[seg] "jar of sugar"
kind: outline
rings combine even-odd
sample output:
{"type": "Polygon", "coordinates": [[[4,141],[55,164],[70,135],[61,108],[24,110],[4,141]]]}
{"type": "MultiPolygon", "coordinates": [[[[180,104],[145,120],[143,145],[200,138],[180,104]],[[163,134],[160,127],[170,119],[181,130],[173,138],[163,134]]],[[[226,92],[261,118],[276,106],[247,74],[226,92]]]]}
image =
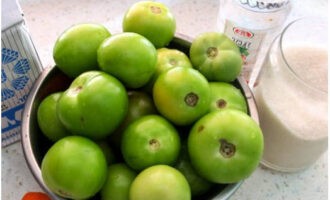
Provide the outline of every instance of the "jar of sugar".
{"type": "Polygon", "coordinates": [[[270,47],[261,72],[253,90],[258,110],[260,121],[260,125],[263,131],[265,143],[262,164],[274,170],[290,172],[301,170],[311,165],[327,150],[328,132],[327,116],[328,76],[327,68],[328,64],[327,57],[328,53],[327,46],[327,20],[313,17],[309,17],[296,20],[289,24],[280,35],[274,41],[270,47]]]}

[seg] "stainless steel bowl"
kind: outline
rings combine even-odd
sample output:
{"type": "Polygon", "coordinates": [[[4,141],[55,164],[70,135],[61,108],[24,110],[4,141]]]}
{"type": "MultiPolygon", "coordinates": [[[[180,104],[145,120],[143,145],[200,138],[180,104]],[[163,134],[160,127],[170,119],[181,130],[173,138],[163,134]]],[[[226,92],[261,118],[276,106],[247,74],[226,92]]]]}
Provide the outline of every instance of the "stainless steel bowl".
{"type": "MultiPolygon", "coordinates": [[[[37,109],[41,101],[48,95],[57,91],[63,91],[68,87],[72,80],[66,76],[56,67],[52,67],[44,70],[40,76],[36,81],[30,93],[25,105],[22,118],[22,145],[25,158],[30,169],[35,178],[42,188],[55,200],[62,200],[63,198],[59,197],[48,188],[43,181],[40,168],[43,157],[52,144],[50,141],[45,138],[41,132],[37,122],[37,109]]],[[[232,184],[218,184],[208,193],[199,199],[212,199],[223,200],[227,199],[239,188],[243,181],[232,184]]],[[[240,77],[232,83],[241,90],[245,96],[248,106],[248,110],[249,114],[255,121],[259,122],[258,115],[255,102],[251,91],[244,80],[240,77]]],[[[176,48],[184,52],[188,55],[192,39],[178,33],[169,45],[169,48],[176,48]]]]}

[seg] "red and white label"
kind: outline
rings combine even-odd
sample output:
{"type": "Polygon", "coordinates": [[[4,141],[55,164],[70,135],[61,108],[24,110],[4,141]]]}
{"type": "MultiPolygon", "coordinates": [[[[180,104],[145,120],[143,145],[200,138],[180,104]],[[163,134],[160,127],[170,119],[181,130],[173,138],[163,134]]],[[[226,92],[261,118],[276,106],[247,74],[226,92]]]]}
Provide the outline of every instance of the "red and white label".
{"type": "Polygon", "coordinates": [[[240,36],[240,37],[251,38],[254,36],[254,33],[247,30],[245,30],[241,28],[237,27],[233,27],[233,30],[234,34],[240,36]]]}

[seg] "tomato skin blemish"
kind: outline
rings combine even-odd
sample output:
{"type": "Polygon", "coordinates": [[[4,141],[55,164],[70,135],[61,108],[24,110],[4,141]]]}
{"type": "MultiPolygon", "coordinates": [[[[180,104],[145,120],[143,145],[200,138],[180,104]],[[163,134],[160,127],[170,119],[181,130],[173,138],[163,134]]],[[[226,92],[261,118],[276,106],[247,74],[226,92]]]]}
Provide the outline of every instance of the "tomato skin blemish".
{"type": "Polygon", "coordinates": [[[203,131],[204,130],[204,126],[202,125],[200,126],[199,126],[197,130],[199,133],[203,131]]]}
{"type": "Polygon", "coordinates": [[[219,99],[216,103],[217,107],[220,108],[225,108],[227,104],[227,102],[223,99],[219,99]]]}

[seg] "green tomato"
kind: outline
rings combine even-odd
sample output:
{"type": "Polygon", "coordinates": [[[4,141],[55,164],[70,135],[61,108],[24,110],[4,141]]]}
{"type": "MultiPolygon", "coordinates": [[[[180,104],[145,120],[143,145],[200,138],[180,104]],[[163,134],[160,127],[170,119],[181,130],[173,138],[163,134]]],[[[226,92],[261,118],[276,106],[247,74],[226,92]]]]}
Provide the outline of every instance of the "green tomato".
{"type": "Polygon", "coordinates": [[[123,19],[123,32],[133,32],[138,33],[142,35],[152,42],[156,48],[164,47],[166,45],[171,41],[174,36],[176,28],[176,24],[175,19],[173,15],[167,6],[159,2],[146,1],[142,1],[134,4],[128,9],[123,19]]]}
{"type": "Polygon", "coordinates": [[[139,91],[128,91],[128,110],[126,115],[125,118],[120,125],[113,134],[110,135],[110,141],[112,146],[116,148],[117,151],[118,149],[119,151],[121,142],[123,131],[127,128],[129,124],[143,116],[151,114],[156,114],[157,111],[154,105],[152,98],[147,94],[143,92],[139,91]]]}
{"type": "Polygon", "coordinates": [[[164,118],[158,115],[147,115],[135,121],[128,126],[123,135],[121,146],[122,153],[125,161],[130,167],[138,171],[142,170],[150,166],[158,164],[165,164],[169,165],[174,164],[179,154],[180,150],[180,138],[175,128],[164,118]]]}
{"type": "Polygon", "coordinates": [[[98,24],[78,24],[69,28],[64,32],[60,35],[55,44],[53,51],[53,55],[56,66],[64,72],[68,77],[74,78],[86,71],[98,69],[97,56],[97,50],[101,43],[107,38],[111,36],[110,32],[102,25],[98,24]]]}
{"type": "Polygon", "coordinates": [[[160,48],[161,49],[157,49],[157,57],[156,70],[151,79],[147,84],[148,90],[152,91],[152,86],[153,88],[154,83],[160,74],[174,67],[188,67],[192,68],[192,65],[189,59],[186,54],[176,49],[160,48]]]}
{"type": "Polygon", "coordinates": [[[129,88],[137,88],[141,87],[147,83],[152,76],[155,71],[155,66],[157,58],[157,53],[155,48],[151,42],[144,37],[138,34],[134,33],[121,33],[112,36],[104,41],[100,46],[97,53],[97,57],[100,68],[104,71],[114,76],[120,80],[123,84],[129,88]]]}
{"type": "Polygon", "coordinates": [[[122,163],[116,163],[118,164],[113,164],[109,166],[107,179],[101,190],[101,200],[128,200],[129,198],[129,191],[131,184],[137,175],[136,172],[129,168],[126,164],[122,163]]]}
{"type": "Polygon", "coordinates": [[[186,54],[183,53],[183,52],[176,49],[160,48],[161,49],[157,49],[157,59],[156,70],[156,74],[159,75],[169,69],[175,67],[192,67],[192,65],[189,59],[186,54]]]}
{"type": "Polygon", "coordinates": [[[211,98],[210,111],[220,110],[227,109],[236,109],[242,111],[246,113],[248,112],[247,105],[245,98],[241,91],[233,85],[225,82],[210,82],[209,85],[210,85],[211,93],[211,98]]]}
{"type": "Polygon", "coordinates": [[[263,151],[263,135],[261,130],[257,123],[249,116],[245,113],[237,110],[229,109],[212,112],[204,116],[194,124],[188,137],[188,150],[192,165],[199,175],[212,182],[225,184],[226,183],[234,183],[242,180],[250,176],[257,167],[261,158],[263,151]]]}
{"type": "Polygon", "coordinates": [[[222,33],[214,32],[207,32],[199,35],[194,39],[191,45],[189,54],[192,63],[194,67],[200,71],[209,81],[213,81],[230,82],[236,79],[236,78],[240,73],[243,63],[239,49],[233,41],[229,37],[222,33]]]}
{"type": "Polygon", "coordinates": [[[147,94],[143,92],[139,91],[128,91],[129,105],[129,110],[126,116],[125,120],[126,124],[125,128],[131,123],[136,120],[143,116],[151,114],[156,114],[157,111],[154,105],[152,98],[147,94]]]}
{"type": "Polygon", "coordinates": [[[89,139],[79,136],[67,136],[57,141],[47,152],[42,160],[41,169],[42,177],[44,182],[50,190],[62,197],[73,199],[86,199],[93,196],[100,191],[106,179],[107,171],[107,165],[106,160],[102,151],[98,145],[89,139]]]}
{"type": "Polygon", "coordinates": [[[94,139],[100,139],[104,138],[113,132],[117,128],[124,118],[127,112],[128,102],[127,92],[123,85],[114,77],[104,72],[98,71],[90,71],[82,74],[75,79],[74,80],[69,87],[62,95],[58,102],[57,111],[58,116],[63,125],[74,134],[85,136],[94,139]]]}
{"type": "Polygon", "coordinates": [[[191,200],[191,195],[189,185],[187,181],[183,175],[176,169],[167,165],[155,165],[147,168],[137,175],[131,186],[129,193],[129,199],[132,200],[185,200],[191,200]]]}
{"type": "Polygon", "coordinates": [[[153,88],[153,97],[156,107],[161,114],[176,125],[190,125],[203,115],[208,112],[209,107],[210,103],[210,91],[209,84],[205,77],[201,73],[196,70],[192,68],[184,67],[176,67],[166,71],[159,76],[156,81],[153,88]]]}
{"type": "Polygon", "coordinates": [[[58,118],[57,113],[57,103],[63,92],[58,92],[49,95],[44,99],[42,101],[38,107],[37,114],[37,116],[38,124],[43,134],[49,139],[54,142],[62,138],[71,134],[63,125],[58,118]]]}

